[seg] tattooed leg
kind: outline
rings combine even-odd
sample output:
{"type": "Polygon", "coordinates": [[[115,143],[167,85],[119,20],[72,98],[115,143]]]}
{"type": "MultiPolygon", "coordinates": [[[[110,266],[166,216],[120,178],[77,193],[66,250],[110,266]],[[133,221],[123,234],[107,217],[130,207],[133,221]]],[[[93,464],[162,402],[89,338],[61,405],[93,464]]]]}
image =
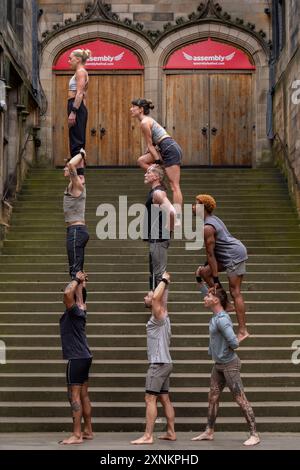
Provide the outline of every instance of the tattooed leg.
{"type": "Polygon", "coordinates": [[[212,370],[209,395],[208,398],[208,410],[207,425],[205,431],[201,434],[192,439],[193,441],[208,440],[213,440],[214,436],[214,428],[217,416],[219,406],[219,402],[220,396],[224,388],[225,384],[225,379],[223,373],[214,366],[212,370]]]}
{"type": "Polygon", "coordinates": [[[248,425],[250,433],[250,439],[244,442],[244,445],[248,446],[257,445],[260,441],[256,428],[256,424],[255,417],[253,410],[244,392],[243,385],[240,375],[240,362],[238,361],[236,367],[224,371],[226,379],[227,384],[232,393],[233,397],[236,402],[240,407],[243,413],[248,425]]]}
{"type": "Polygon", "coordinates": [[[68,396],[71,407],[73,422],[73,434],[68,438],[60,442],[60,444],[66,445],[79,444],[83,442],[81,431],[81,427],[82,409],[80,397],[81,385],[73,385],[68,387],[68,396]]]}

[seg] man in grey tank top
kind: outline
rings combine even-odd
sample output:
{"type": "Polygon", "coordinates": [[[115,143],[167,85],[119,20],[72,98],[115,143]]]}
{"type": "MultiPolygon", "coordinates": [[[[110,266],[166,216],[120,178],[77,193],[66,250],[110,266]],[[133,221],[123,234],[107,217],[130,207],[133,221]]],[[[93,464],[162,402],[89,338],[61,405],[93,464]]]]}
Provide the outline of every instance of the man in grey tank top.
{"type": "Polygon", "coordinates": [[[172,369],[172,361],[169,350],[171,335],[171,327],[167,309],[168,290],[168,286],[170,282],[170,275],[165,271],[162,279],[159,283],[154,292],[150,291],[144,298],[145,308],[151,308],[152,314],[147,324],[147,345],[149,366],[146,379],[146,391],[145,395],[146,411],[146,428],[143,436],[137,440],[131,441],[131,444],[141,445],[148,444],[154,444],[153,433],[156,417],[157,419],[157,399],[159,399],[163,407],[165,415],[167,419],[167,433],[158,438],[161,439],[175,441],[176,437],[174,425],[175,419],[175,412],[169,396],[169,379],[172,369]]]}
{"type": "Polygon", "coordinates": [[[246,313],[244,300],[241,292],[241,288],[243,277],[246,272],[246,266],[245,261],[248,259],[247,250],[241,241],[232,236],[221,219],[213,215],[213,212],[216,207],[216,201],[212,196],[204,194],[196,196],[196,204],[204,204],[204,237],[207,259],[206,265],[200,269],[199,273],[210,287],[217,288],[221,286],[218,276],[218,272],[226,271],[229,283],[229,290],[234,302],[234,308],[236,312],[238,324],[238,337],[239,343],[248,337],[249,335],[246,325],[246,313]]]}

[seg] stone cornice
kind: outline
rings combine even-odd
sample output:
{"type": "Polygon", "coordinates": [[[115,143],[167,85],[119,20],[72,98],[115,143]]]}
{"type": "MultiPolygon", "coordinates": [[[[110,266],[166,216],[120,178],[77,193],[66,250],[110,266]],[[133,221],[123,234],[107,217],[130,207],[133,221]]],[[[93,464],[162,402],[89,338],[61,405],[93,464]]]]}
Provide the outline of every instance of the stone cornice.
{"type": "Polygon", "coordinates": [[[42,33],[43,39],[41,43],[42,50],[51,39],[65,31],[71,30],[83,25],[94,23],[110,24],[116,26],[132,31],[146,39],[153,50],[158,46],[159,42],[170,34],[185,28],[195,25],[211,22],[222,24],[249,33],[257,40],[269,57],[272,46],[271,41],[266,41],[266,34],[263,30],[255,31],[255,24],[247,22],[240,18],[232,19],[230,14],[223,12],[222,8],[219,3],[215,3],[214,0],[207,0],[199,5],[196,12],[191,13],[185,17],[178,17],[175,22],[169,22],[164,25],[163,30],[144,30],[144,25],[139,22],[134,22],[127,18],[121,20],[117,14],[111,11],[111,5],[102,2],[102,0],[95,0],[93,4],[88,4],[84,13],[78,14],[76,20],[67,19],[62,23],[56,23],[51,31],[47,30],[42,33]]]}

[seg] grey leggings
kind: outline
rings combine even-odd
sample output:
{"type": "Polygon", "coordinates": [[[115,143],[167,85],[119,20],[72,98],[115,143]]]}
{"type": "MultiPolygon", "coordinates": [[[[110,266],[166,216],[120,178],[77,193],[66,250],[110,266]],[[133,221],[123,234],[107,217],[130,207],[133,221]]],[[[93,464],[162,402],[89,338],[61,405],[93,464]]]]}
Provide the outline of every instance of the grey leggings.
{"type": "Polygon", "coordinates": [[[214,429],[215,422],[217,417],[220,396],[226,384],[231,392],[235,401],[240,407],[244,415],[250,430],[250,434],[256,434],[256,424],[253,410],[245,395],[240,374],[241,363],[238,357],[228,363],[222,364],[215,363],[212,370],[209,395],[208,416],[207,429],[214,429]]]}
{"type": "Polygon", "coordinates": [[[161,280],[163,275],[167,268],[167,250],[171,241],[167,240],[162,242],[156,241],[149,243],[149,268],[150,272],[149,283],[150,290],[155,290],[155,289],[161,280]]]}

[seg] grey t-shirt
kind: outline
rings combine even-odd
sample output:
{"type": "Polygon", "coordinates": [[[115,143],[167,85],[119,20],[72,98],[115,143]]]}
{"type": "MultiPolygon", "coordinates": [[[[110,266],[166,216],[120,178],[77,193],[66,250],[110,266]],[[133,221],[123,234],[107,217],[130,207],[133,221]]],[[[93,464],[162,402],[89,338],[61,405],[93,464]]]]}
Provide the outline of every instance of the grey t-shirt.
{"type": "Polygon", "coordinates": [[[169,316],[167,315],[161,320],[157,320],[154,315],[152,315],[146,326],[147,334],[147,347],[148,359],[149,363],[172,363],[172,361],[169,350],[171,335],[171,328],[169,316]]]}
{"type": "Polygon", "coordinates": [[[247,254],[247,250],[241,241],[237,239],[231,235],[223,221],[216,216],[210,215],[205,218],[204,224],[213,226],[215,229],[215,256],[217,260],[222,266],[226,268],[244,261],[248,258],[247,254]]]}

